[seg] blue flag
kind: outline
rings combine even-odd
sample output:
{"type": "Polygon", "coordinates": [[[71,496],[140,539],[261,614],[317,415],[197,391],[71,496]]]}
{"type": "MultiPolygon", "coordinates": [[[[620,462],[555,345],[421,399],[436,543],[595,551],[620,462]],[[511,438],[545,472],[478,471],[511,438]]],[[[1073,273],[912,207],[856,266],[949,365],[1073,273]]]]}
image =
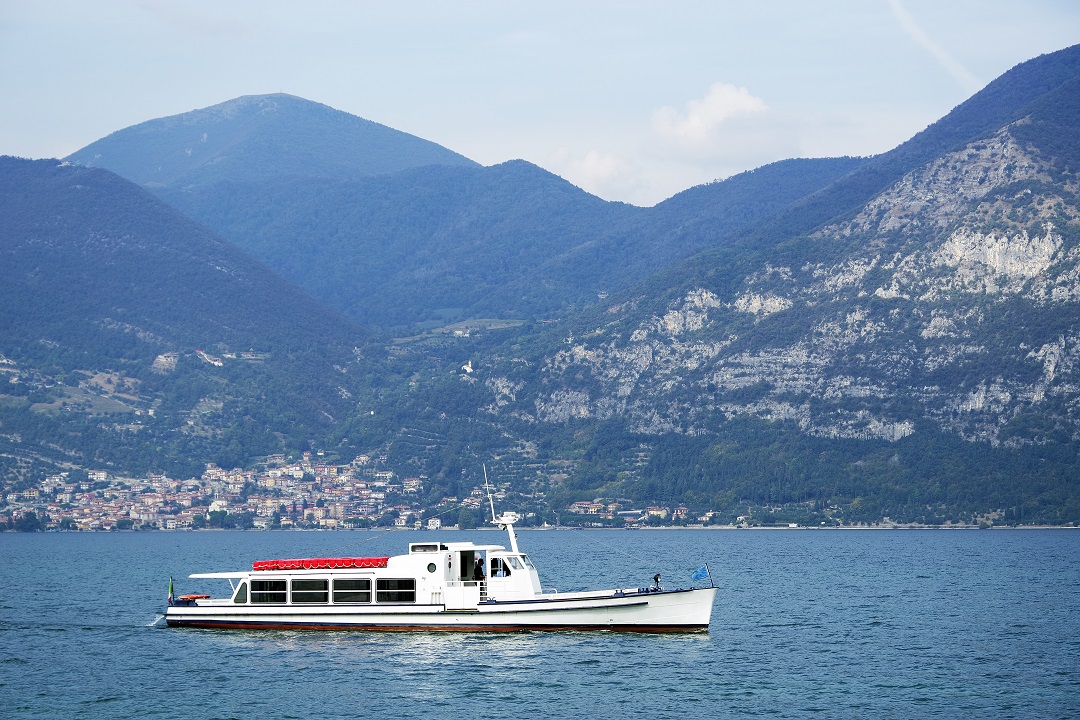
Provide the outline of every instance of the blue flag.
{"type": "Polygon", "coordinates": [[[691,576],[691,580],[696,581],[706,580],[709,576],[709,571],[707,565],[706,565],[693,572],[691,576]]]}

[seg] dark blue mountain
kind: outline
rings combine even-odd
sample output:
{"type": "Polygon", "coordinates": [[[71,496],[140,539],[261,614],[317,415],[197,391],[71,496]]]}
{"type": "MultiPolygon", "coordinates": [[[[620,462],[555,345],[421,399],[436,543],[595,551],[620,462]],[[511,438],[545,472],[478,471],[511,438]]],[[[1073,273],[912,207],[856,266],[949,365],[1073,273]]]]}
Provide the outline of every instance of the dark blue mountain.
{"type": "Polygon", "coordinates": [[[69,156],[74,163],[106,167],[144,186],[355,321],[400,331],[416,323],[468,317],[542,317],[584,307],[702,249],[723,244],[732,234],[766,218],[861,165],[860,159],[788,161],[689,190],[652,209],[606,202],[527,162],[515,161],[485,168],[432,144],[300,98],[278,95],[241,98],[212,107],[123,129],[69,156]]]}
{"type": "Polygon", "coordinates": [[[47,457],[59,465],[68,462],[141,470],[188,468],[215,459],[231,464],[247,461],[255,453],[297,446],[325,432],[352,407],[343,399],[354,380],[345,372],[367,333],[146,191],[108,171],[49,160],[34,161],[5,157],[0,158],[0,263],[5,279],[0,285],[0,356],[6,360],[4,390],[0,390],[0,425],[7,458],[47,457]]]}
{"type": "Polygon", "coordinates": [[[136,183],[150,187],[180,187],[199,186],[222,180],[247,181],[288,176],[351,178],[383,174],[428,165],[475,167],[476,163],[431,142],[329,107],[285,94],[244,96],[210,107],[160,119],[151,120],[113,133],[65,158],[73,163],[109,169],[136,183]]]}

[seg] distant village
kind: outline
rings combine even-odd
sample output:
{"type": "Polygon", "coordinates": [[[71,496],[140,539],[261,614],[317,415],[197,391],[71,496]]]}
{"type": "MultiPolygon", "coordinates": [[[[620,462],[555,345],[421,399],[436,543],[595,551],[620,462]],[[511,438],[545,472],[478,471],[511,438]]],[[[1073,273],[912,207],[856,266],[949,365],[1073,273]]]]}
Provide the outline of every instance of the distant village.
{"type": "MultiPolygon", "coordinates": [[[[36,487],[18,490],[5,486],[0,504],[0,529],[95,531],[124,530],[182,530],[228,528],[277,529],[348,529],[377,526],[436,529],[458,525],[464,519],[483,525],[486,516],[487,490],[475,485],[466,497],[445,497],[432,507],[423,507],[426,476],[399,478],[378,461],[386,459],[360,455],[347,465],[320,463],[317,454],[305,453],[300,461],[290,461],[283,455],[271,455],[256,469],[224,469],[210,463],[199,478],[180,480],[153,473],[142,479],[116,477],[103,470],[88,471],[86,480],[71,480],[68,473],[51,474],[36,487]]],[[[687,507],[628,509],[625,503],[596,500],[573,503],[563,511],[561,521],[583,526],[633,526],[637,524],[704,523],[718,522],[715,512],[699,518],[689,518],[687,507]]],[[[541,525],[561,522],[554,513],[548,518],[525,512],[526,524],[541,525]]],[[[506,487],[492,490],[496,502],[506,499],[506,487]]],[[[542,496],[517,496],[527,502],[543,501],[542,496]]]]}

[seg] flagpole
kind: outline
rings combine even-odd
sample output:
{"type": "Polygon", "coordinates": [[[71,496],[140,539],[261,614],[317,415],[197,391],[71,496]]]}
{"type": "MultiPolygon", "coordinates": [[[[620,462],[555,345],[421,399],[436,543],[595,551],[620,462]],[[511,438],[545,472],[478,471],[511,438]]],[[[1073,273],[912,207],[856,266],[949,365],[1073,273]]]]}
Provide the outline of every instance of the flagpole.
{"type": "Polygon", "coordinates": [[[707,562],[705,562],[705,566],[710,582],[710,586],[714,588],[716,587],[712,577],[711,574],[711,570],[710,570],[707,562]]]}

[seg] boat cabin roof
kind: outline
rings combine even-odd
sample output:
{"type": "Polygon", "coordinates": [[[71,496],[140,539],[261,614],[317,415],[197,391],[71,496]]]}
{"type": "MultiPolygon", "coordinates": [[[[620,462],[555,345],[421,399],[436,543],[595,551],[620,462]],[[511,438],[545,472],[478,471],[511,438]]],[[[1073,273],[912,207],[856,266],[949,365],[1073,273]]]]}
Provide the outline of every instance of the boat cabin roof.
{"type": "MultiPolygon", "coordinates": [[[[449,552],[483,552],[499,554],[510,554],[503,545],[481,545],[470,542],[418,542],[409,544],[409,555],[417,554],[449,552]]],[[[223,572],[201,573],[189,575],[190,578],[211,579],[239,579],[251,576],[252,571],[233,571],[231,572],[223,572]]],[[[282,568],[253,568],[257,570],[276,569],[282,570],[282,568]]],[[[312,570],[324,570],[329,568],[322,567],[316,568],[312,566],[312,570]]],[[[301,569],[297,567],[290,570],[294,572],[301,569]]]]}
{"type": "Polygon", "coordinates": [[[410,543],[409,548],[410,554],[423,553],[466,551],[504,552],[506,547],[499,545],[478,545],[471,542],[420,542],[418,543],[410,543]]]}

